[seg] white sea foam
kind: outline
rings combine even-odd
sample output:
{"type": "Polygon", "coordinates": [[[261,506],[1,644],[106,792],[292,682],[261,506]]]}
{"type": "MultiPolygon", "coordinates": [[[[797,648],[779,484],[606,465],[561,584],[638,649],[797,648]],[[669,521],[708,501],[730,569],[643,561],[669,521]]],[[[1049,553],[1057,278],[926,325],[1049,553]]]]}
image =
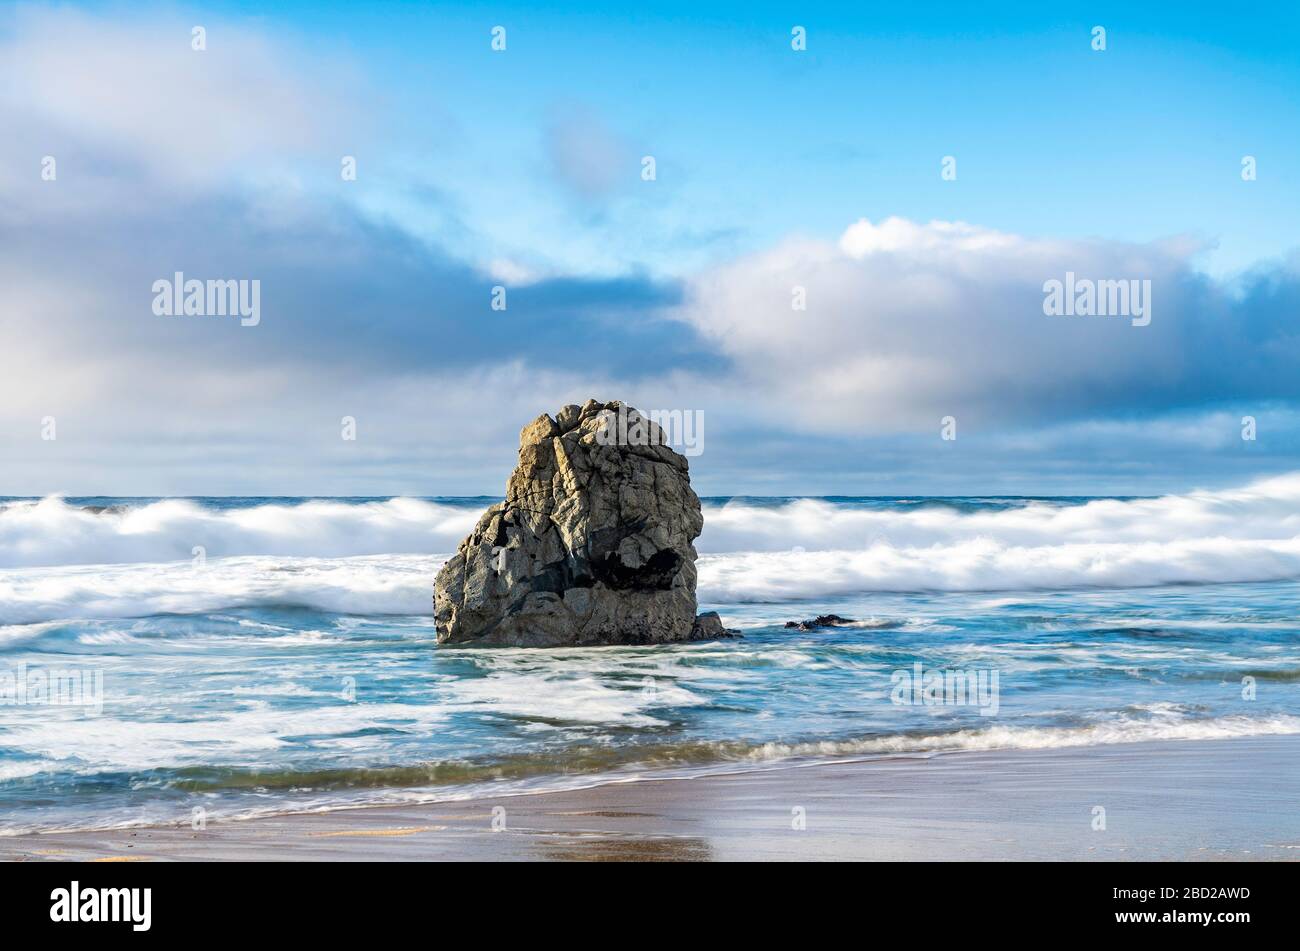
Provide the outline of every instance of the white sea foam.
{"type": "MultiPolygon", "coordinates": [[[[1016,508],[971,511],[945,506],[899,509],[799,500],[778,507],[738,503],[706,507],[700,550],[700,597],[706,601],[776,601],[878,591],[1000,591],[1300,580],[1300,472],[1235,489],[1130,501],[1101,500],[1075,505],[1033,503],[1016,508]]],[[[8,503],[0,512],[0,626],[69,618],[125,617],[272,605],[295,605],[351,614],[429,614],[432,575],[448,553],[475,522],[478,510],[407,499],[365,503],[323,502],[218,510],[183,501],[160,502],[117,513],[95,514],[51,498],[38,503],[8,503]],[[195,544],[207,548],[207,565],[198,569],[189,561],[195,544]]]]}
{"type": "Polygon", "coordinates": [[[327,559],[316,558],[248,557],[213,559],[200,568],[188,561],[157,565],[104,565],[0,570],[0,623],[15,639],[20,625],[60,618],[94,619],[136,617],[170,613],[193,614],[242,607],[293,606],[347,614],[430,614],[432,610],[432,579],[445,556],[386,555],[327,559]]]}
{"type": "Polygon", "coordinates": [[[450,697],[443,709],[503,714],[526,718],[585,723],[616,724],[620,726],[662,726],[667,724],[648,712],[651,708],[683,706],[704,703],[703,698],[671,683],[648,682],[642,686],[614,687],[593,676],[577,677],[545,677],[532,674],[498,672],[487,677],[459,679],[442,685],[450,697]]]}
{"type": "Polygon", "coordinates": [[[714,601],[776,601],[873,591],[987,591],[1036,589],[1051,590],[1087,587],[1130,588],[1165,585],[1300,580],[1300,537],[1282,540],[1250,541],[1216,538],[1166,542],[1074,544],[1019,546],[983,539],[923,547],[896,547],[882,542],[861,550],[790,552],[760,552],[703,556],[698,564],[701,594],[714,601]]]}
{"type": "Polygon", "coordinates": [[[1132,500],[1101,499],[1079,504],[1036,502],[1005,509],[962,510],[942,505],[905,508],[872,508],[805,499],[774,507],[732,502],[706,511],[706,531],[697,546],[702,552],[769,551],[845,549],[863,549],[879,544],[918,549],[984,539],[1005,547],[1031,548],[1069,544],[1157,544],[1198,539],[1289,540],[1300,536],[1300,476],[1298,472],[1253,483],[1241,489],[1132,500]]]}
{"type": "Polygon", "coordinates": [[[94,717],[47,708],[10,708],[5,734],[5,747],[46,760],[45,769],[90,774],[106,770],[143,771],[156,768],[222,764],[244,767],[269,766],[281,761],[281,751],[291,745],[291,739],[308,733],[317,737],[315,744],[323,746],[366,729],[390,727],[422,733],[443,728],[449,711],[441,706],[391,703],[359,703],[314,707],[308,715],[295,708],[272,709],[264,704],[249,704],[246,709],[174,720],[133,720],[106,716],[94,717]]]}
{"type": "Polygon", "coordinates": [[[1006,509],[962,510],[953,507],[873,508],[802,499],[777,508],[733,503],[706,511],[706,530],[700,541],[700,589],[712,600],[769,601],[874,591],[990,591],[1292,580],[1300,578],[1300,472],[1226,491],[1202,492],[1138,500],[1099,500],[1073,505],[1037,502],[1006,509]]]}
{"type": "MultiPolygon", "coordinates": [[[[181,720],[133,719],[111,716],[87,717],[76,711],[10,707],[5,724],[5,748],[45,759],[46,768],[85,772],[222,764],[244,767],[275,763],[292,738],[310,733],[315,747],[375,749],[375,737],[358,737],[360,731],[389,727],[421,735],[444,729],[454,714],[497,715],[555,724],[648,727],[665,725],[652,711],[704,703],[701,696],[668,682],[613,685],[593,676],[573,676],[560,667],[547,673],[497,672],[485,677],[450,679],[438,685],[437,697],[421,703],[363,703],[315,706],[307,713],[295,706],[276,708],[265,698],[281,695],[313,695],[308,689],[261,684],[237,685],[228,689],[242,707],[231,711],[229,703],[181,720]]],[[[21,765],[13,775],[29,775],[41,770],[21,765]]]]}
{"type": "Polygon", "coordinates": [[[120,510],[92,511],[52,497],[36,502],[0,503],[0,568],[189,560],[196,546],[202,546],[208,558],[238,555],[268,555],[322,558],[377,554],[452,551],[475,524],[479,510],[407,498],[368,502],[312,501],[296,504],[265,504],[244,508],[214,509],[186,499],[166,500],[120,510]]]}
{"type": "MultiPolygon", "coordinates": [[[[907,550],[880,544],[864,551],[768,552],[702,556],[699,563],[700,597],[709,602],[774,602],[877,591],[943,591],[1054,590],[1087,587],[1132,588],[1162,585],[1300,580],[1300,540],[1247,542],[1217,539],[1161,544],[1066,545],[1016,548],[985,541],[907,550]]],[[[63,619],[101,619],[203,613],[232,608],[291,606],[355,615],[430,615],[433,578],[446,556],[387,555],[325,559],[317,558],[243,557],[211,560],[200,570],[189,563],[76,566],[0,570],[0,642],[15,643],[42,633],[26,625],[63,619]]]]}
{"type": "Polygon", "coordinates": [[[1007,749],[1048,749],[1168,740],[1214,740],[1253,736],[1300,734],[1300,717],[1289,715],[1258,717],[1234,715],[1200,719],[1183,718],[1159,710],[1140,717],[1121,715],[1088,725],[1061,727],[1029,727],[997,726],[921,736],[909,734],[788,744],[772,743],[763,744],[746,753],[741,759],[763,762],[800,757],[851,757],[924,752],[973,751],[1007,749]]]}
{"type": "MultiPolygon", "coordinates": [[[[1172,710],[1138,710],[1133,713],[1093,714],[1096,722],[1058,727],[996,725],[991,727],[927,734],[914,733],[789,743],[771,742],[745,747],[729,741],[697,744],[691,751],[697,765],[676,767],[660,764],[646,771],[634,762],[604,774],[533,777],[511,782],[366,791],[365,795],[328,799],[282,799],[237,813],[240,817],[332,809],[379,802],[428,802],[551,790],[674,776],[685,777],[738,767],[761,769],[793,762],[1006,750],[1045,750],[1164,741],[1226,740],[1248,737],[1300,734],[1300,717],[1282,714],[1260,717],[1233,715],[1196,719],[1172,710]]],[[[127,723],[91,720],[40,721],[17,728],[6,742],[43,759],[0,767],[0,780],[65,769],[90,775],[106,769],[138,770],[225,762],[245,768],[271,762],[285,737],[301,733],[301,714],[260,710],[184,723],[127,723]]],[[[319,732],[344,731],[395,723],[412,730],[436,729],[445,724],[446,706],[357,705],[313,713],[313,724],[319,732]]],[[[68,828],[140,824],[142,820],[103,815],[94,821],[78,818],[68,828]]],[[[642,751],[652,759],[657,747],[648,744],[642,751]]]]}
{"type": "MultiPolygon", "coordinates": [[[[862,550],[880,545],[915,550],[981,540],[1017,549],[1093,544],[1163,544],[1201,540],[1284,541],[1300,537],[1300,472],[1256,482],[1240,489],[1125,501],[1104,499],[1073,505],[1039,502],[1003,509],[963,510],[945,505],[879,508],[806,499],[771,507],[741,502],[705,506],[705,530],[696,547],[703,553],[862,550]]],[[[190,558],[194,546],[203,545],[209,556],[262,555],[322,557],[451,551],[475,523],[479,509],[404,498],[360,503],[327,500],[218,510],[188,500],[167,500],[121,510],[94,512],[53,497],[37,502],[0,503],[0,567],[170,561],[190,558]]]]}
{"type": "Polygon", "coordinates": [[[0,782],[17,779],[40,774],[50,768],[53,764],[42,761],[36,762],[0,763],[0,782]]]}
{"type": "MultiPolygon", "coordinates": [[[[49,630],[59,627],[57,621],[46,623],[20,623],[8,625],[0,624],[0,651],[37,639],[49,630]]],[[[0,601],[0,617],[4,617],[3,601],[0,601]]],[[[0,582],[0,594],[4,589],[0,582]]]]}

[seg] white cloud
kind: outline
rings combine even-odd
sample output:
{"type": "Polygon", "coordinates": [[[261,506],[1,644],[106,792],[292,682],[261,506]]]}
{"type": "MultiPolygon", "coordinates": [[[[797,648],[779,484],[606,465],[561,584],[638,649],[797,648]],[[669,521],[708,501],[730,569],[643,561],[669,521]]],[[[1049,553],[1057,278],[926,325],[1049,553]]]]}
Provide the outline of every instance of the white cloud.
{"type": "Polygon", "coordinates": [[[509,258],[495,258],[488,262],[486,269],[487,274],[495,280],[512,287],[519,287],[534,284],[543,279],[545,274],[537,268],[523,262],[509,258]]]}
{"type": "Polygon", "coordinates": [[[1231,292],[1194,272],[1190,261],[1201,245],[1182,239],[1150,244],[1027,238],[951,221],[920,224],[892,217],[876,225],[864,219],[849,226],[838,242],[798,239],[706,273],[693,281],[680,315],[733,359],[738,386],[749,387],[769,413],[815,431],[850,434],[927,429],[947,414],[978,423],[1053,421],[1094,413],[1148,410],[1189,398],[1230,398],[1281,378],[1294,347],[1276,323],[1237,312],[1231,292]],[[1043,282],[1063,279],[1068,271],[1091,279],[1149,279],[1152,283],[1152,323],[1138,328],[1127,318],[1045,316],[1043,282]],[[1257,380],[1247,377],[1244,361],[1268,350],[1270,341],[1278,346],[1257,380]],[[796,309],[797,294],[806,294],[806,310],[796,309]]]}
{"type": "Polygon", "coordinates": [[[191,49],[192,23],[174,14],[114,20],[67,8],[19,8],[0,47],[0,123],[8,130],[0,151],[36,172],[31,150],[63,159],[60,179],[69,182],[91,175],[140,169],[154,181],[189,186],[208,183],[241,164],[254,175],[267,173],[266,163],[344,141],[340,133],[344,124],[362,117],[356,106],[356,77],[336,59],[329,71],[313,69],[290,47],[273,42],[260,33],[197,13],[194,18],[207,28],[206,51],[191,49]]]}
{"type": "Polygon", "coordinates": [[[1021,242],[1014,236],[960,222],[932,221],[925,226],[896,216],[885,219],[877,225],[864,218],[860,219],[845,230],[839,241],[840,248],[849,258],[860,259],[881,252],[953,251],[977,251],[1014,248],[1021,242]]]}

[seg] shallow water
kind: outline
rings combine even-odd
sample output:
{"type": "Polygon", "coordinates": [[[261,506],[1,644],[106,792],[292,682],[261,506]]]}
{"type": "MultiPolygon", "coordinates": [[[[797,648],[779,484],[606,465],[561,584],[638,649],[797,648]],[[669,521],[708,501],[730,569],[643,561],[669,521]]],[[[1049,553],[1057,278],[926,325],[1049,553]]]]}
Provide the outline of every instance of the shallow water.
{"type": "Polygon", "coordinates": [[[759,765],[797,756],[862,756],[955,749],[1057,746],[1300,732],[1300,479],[1287,477],[1232,492],[1149,499],[838,499],[706,500],[701,563],[701,610],[716,609],[745,639],[669,647],[514,650],[436,648],[430,606],[432,575],[489,500],[48,499],[0,501],[0,703],[14,696],[14,678],[62,670],[82,675],[88,705],[0,704],[0,821],[5,832],[189,820],[196,807],[214,817],[583,784],[605,777],[759,765]],[[907,685],[920,669],[974,674],[975,693],[936,705],[907,685]],[[784,629],[783,622],[830,611],[858,620],[851,626],[805,633],[784,629]]]}

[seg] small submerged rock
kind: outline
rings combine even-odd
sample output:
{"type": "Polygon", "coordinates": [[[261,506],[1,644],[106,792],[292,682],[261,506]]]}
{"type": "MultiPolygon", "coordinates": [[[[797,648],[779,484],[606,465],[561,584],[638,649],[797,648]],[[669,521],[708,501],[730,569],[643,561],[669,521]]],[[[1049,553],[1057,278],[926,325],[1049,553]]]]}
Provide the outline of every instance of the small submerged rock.
{"type": "Polygon", "coordinates": [[[854,619],[841,617],[835,614],[818,615],[814,618],[800,621],[789,621],[783,626],[787,629],[793,629],[804,632],[808,632],[826,628],[852,625],[857,623],[854,619]]]}
{"type": "Polygon", "coordinates": [[[505,501],[488,509],[435,579],[436,636],[439,643],[505,646],[569,646],[672,643],[735,636],[713,611],[697,617],[695,540],[704,526],[700,502],[690,485],[687,459],[670,448],[658,424],[621,403],[590,400],[583,406],[567,405],[553,418],[545,413],[521,430],[518,464],[507,484],[505,501]]]}
{"type": "Polygon", "coordinates": [[[690,640],[724,639],[729,638],[740,638],[744,636],[737,630],[724,628],[719,613],[711,611],[697,615],[690,640]]]}

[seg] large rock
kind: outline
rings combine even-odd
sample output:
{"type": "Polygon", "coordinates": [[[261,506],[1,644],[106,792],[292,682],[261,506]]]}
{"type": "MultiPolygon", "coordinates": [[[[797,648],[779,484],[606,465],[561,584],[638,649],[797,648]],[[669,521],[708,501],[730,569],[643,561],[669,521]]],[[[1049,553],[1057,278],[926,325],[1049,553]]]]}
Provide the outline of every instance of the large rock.
{"type": "Polygon", "coordinates": [[[667,643],[730,635],[713,612],[696,618],[696,552],[692,544],[703,525],[699,499],[689,484],[687,460],[666,445],[660,428],[623,404],[588,401],[584,406],[568,405],[554,419],[544,413],[521,431],[518,466],[508,480],[505,501],[489,508],[436,577],[434,599],[438,642],[453,644],[540,646],[667,643]]]}

